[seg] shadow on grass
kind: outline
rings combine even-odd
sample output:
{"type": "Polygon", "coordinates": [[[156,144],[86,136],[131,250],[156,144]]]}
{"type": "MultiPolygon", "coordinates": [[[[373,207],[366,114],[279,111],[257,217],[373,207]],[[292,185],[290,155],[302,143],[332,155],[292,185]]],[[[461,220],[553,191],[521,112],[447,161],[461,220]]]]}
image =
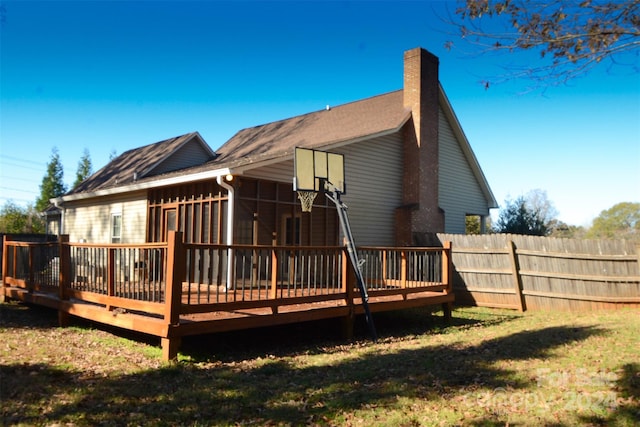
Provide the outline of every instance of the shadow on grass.
{"type": "MultiPolygon", "coordinates": [[[[462,396],[473,387],[496,388],[501,387],[526,388],[536,379],[521,379],[510,370],[493,366],[492,362],[509,359],[545,358],[551,351],[569,343],[580,341],[603,332],[595,327],[550,327],[483,341],[475,346],[437,345],[379,353],[369,353],[359,358],[347,358],[337,363],[296,366],[276,357],[264,356],[273,353],[299,354],[322,347],[312,343],[311,331],[300,328],[297,333],[274,338],[274,327],[238,340],[241,334],[217,342],[226,352],[229,362],[214,361],[203,358],[198,362],[171,365],[164,368],[111,378],[66,371],[45,365],[29,364],[1,366],[2,382],[2,418],[6,424],[28,424],[73,423],[77,425],[166,425],[289,424],[294,425],[339,423],[343,415],[365,407],[378,408],[380,416],[385,417],[385,408],[395,405],[401,398],[418,398],[435,402],[462,396]],[[242,359],[258,352],[262,356],[256,360],[242,359]]],[[[313,325],[323,339],[332,342],[324,321],[313,325]]],[[[473,327],[478,321],[458,319],[459,327],[473,327]]],[[[441,321],[434,317],[424,323],[447,329],[441,321]]],[[[629,368],[632,384],[637,373],[637,366],[629,368]]],[[[402,334],[385,323],[383,336],[392,331],[402,334]]],[[[485,425],[494,421],[488,418],[478,422],[485,425]]],[[[630,393],[637,393],[636,385],[630,385],[630,393]]],[[[399,322],[406,325],[407,319],[400,316],[399,322]]]]}
{"type": "MultiPolygon", "coordinates": [[[[262,357],[266,355],[280,357],[301,354],[314,354],[325,353],[329,347],[341,346],[350,342],[341,336],[342,324],[339,318],[286,325],[184,337],[180,352],[191,360],[199,362],[221,361],[225,362],[262,357]]],[[[455,329],[489,326],[517,319],[521,315],[502,312],[491,313],[485,310],[477,313],[466,312],[466,317],[455,316],[446,321],[440,311],[433,312],[428,309],[408,309],[399,311],[374,313],[373,317],[379,340],[391,339],[396,340],[409,339],[419,335],[447,333],[455,329]]],[[[358,316],[355,321],[354,340],[365,344],[370,341],[369,332],[363,316],[358,316]]]]}
{"type": "Polygon", "coordinates": [[[0,326],[7,328],[49,328],[58,326],[57,311],[45,307],[33,306],[16,302],[0,303],[0,326]]]}
{"type": "Polygon", "coordinates": [[[607,417],[597,416],[581,417],[581,421],[586,425],[599,425],[603,426],[620,425],[631,425],[635,426],[640,425],[640,363],[632,363],[623,365],[620,378],[616,384],[616,390],[621,399],[614,411],[607,417]]]}

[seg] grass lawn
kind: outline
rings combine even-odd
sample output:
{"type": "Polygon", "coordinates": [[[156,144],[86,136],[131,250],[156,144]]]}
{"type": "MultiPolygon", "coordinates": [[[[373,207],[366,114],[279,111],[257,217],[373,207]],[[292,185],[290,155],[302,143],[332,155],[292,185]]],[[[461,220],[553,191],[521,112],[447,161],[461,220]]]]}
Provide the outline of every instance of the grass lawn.
{"type": "Polygon", "coordinates": [[[340,324],[330,321],[196,337],[185,339],[178,363],[161,363],[159,343],[142,336],[133,336],[79,321],[69,328],[56,328],[57,313],[44,308],[8,303],[0,304],[0,418],[3,425],[89,426],[152,425],[164,426],[263,425],[419,426],[424,425],[521,425],[534,426],[609,425],[631,426],[640,423],[640,310],[617,310],[579,313],[519,312],[477,308],[457,308],[449,325],[442,320],[441,313],[430,314],[417,310],[373,315],[380,339],[375,344],[367,340],[367,331],[360,318],[355,341],[347,343],[339,337],[340,324]]]}

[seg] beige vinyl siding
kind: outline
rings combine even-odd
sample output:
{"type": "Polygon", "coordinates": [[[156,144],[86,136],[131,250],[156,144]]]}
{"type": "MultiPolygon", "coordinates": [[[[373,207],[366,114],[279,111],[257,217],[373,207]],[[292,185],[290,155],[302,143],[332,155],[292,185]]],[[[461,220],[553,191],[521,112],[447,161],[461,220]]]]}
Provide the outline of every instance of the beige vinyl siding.
{"type": "Polygon", "coordinates": [[[65,210],[63,226],[63,233],[68,234],[71,242],[78,242],[83,240],[90,243],[111,243],[111,215],[119,212],[122,216],[122,226],[121,243],[145,243],[147,208],[146,192],[138,192],[138,193],[115,197],[93,199],[89,202],[69,202],[64,206],[65,210]]]}
{"type": "Polygon", "coordinates": [[[445,211],[445,233],[466,233],[465,218],[467,214],[485,216],[489,214],[487,203],[480,186],[464,154],[442,109],[440,109],[439,118],[439,206],[445,211]]]}
{"type": "Polygon", "coordinates": [[[388,135],[342,147],[333,151],[345,154],[346,192],[342,199],[348,207],[348,215],[356,245],[395,245],[395,209],[402,205],[402,172],[403,168],[402,147],[402,141],[399,133],[388,135]]]}

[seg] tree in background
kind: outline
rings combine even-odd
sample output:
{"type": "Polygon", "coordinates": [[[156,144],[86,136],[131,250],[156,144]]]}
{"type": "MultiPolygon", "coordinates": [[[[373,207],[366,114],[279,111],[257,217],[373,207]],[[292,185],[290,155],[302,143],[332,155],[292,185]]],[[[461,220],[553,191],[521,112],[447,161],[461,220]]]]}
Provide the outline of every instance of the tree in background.
{"type": "Polygon", "coordinates": [[[544,236],[549,235],[553,230],[554,224],[558,223],[556,221],[557,212],[551,201],[549,200],[545,191],[537,189],[531,191],[525,196],[521,196],[513,200],[506,199],[505,206],[500,211],[498,219],[493,230],[498,233],[507,233],[544,236]]]}
{"type": "Polygon", "coordinates": [[[476,235],[483,234],[483,228],[485,233],[491,230],[490,217],[485,218],[484,224],[481,223],[482,217],[478,215],[467,215],[465,218],[465,234],[472,235],[476,235]]]}
{"type": "Polygon", "coordinates": [[[43,221],[32,205],[24,208],[17,205],[11,201],[7,201],[0,209],[0,233],[43,233],[45,228],[43,221]]]}
{"type": "Polygon", "coordinates": [[[90,157],[89,150],[85,148],[82,156],[78,164],[76,175],[76,178],[73,184],[72,188],[76,187],[93,173],[92,167],[92,163],[90,157]]]}
{"type": "MultiPolygon", "coordinates": [[[[608,58],[612,64],[626,66],[637,72],[637,50],[640,46],[640,0],[608,1],[597,1],[589,0],[577,1],[555,0],[544,2],[532,2],[524,0],[467,0],[455,12],[460,21],[453,22],[464,40],[473,44],[477,53],[503,51],[511,53],[515,51],[530,50],[538,52],[540,59],[534,66],[529,62],[518,68],[514,68],[504,79],[526,77],[541,85],[559,85],[585,73],[608,58]],[[481,51],[477,52],[477,46],[481,46],[481,51]]],[[[446,47],[453,48],[453,42],[447,42],[446,47]]],[[[484,81],[485,87],[489,87],[489,81],[484,81]]]]}
{"type": "Polygon", "coordinates": [[[623,239],[627,239],[635,241],[640,241],[640,203],[621,202],[608,209],[602,211],[599,216],[595,218],[590,229],[586,233],[585,237],[590,238],[623,239]]]}
{"type": "Polygon", "coordinates": [[[528,208],[525,197],[521,196],[514,200],[505,200],[505,207],[501,208],[499,215],[493,230],[498,233],[506,233],[543,236],[547,234],[547,231],[542,220],[537,215],[537,213],[528,208]]]}
{"type": "Polygon", "coordinates": [[[467,235],[477,235],[481,234],[481,230],[480,217],[475,215],[467,215],[465,218],[465,231],[467,235]]]}
{"type": "Polygon", "coordinates": [[[554,220],[551,225],[552,232],[548,236],[559,238],[571,238],[578,239],[583,238],[586,232],[585,228],[581,226],[571,225],[559,220],[554,220]]]}
{"type": "Polygon", "coordinates": [[[44,211],[50,204],[49,200],[63,195],[66,191],[66,187],[63,181],[63,167],[59,157],[58,151],[55,146],[52,150],[50,161],[47,165],[47,171],[40,186],[40,194],[36,201],[35,207],[38,212],[44,211]]]}

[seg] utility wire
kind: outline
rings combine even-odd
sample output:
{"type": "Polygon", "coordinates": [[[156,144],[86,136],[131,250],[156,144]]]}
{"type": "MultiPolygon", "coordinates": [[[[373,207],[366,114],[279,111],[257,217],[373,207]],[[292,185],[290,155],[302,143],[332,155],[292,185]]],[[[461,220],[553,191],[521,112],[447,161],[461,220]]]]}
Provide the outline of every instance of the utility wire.
{"type": "Polygon", "coordinates": [[[16,191],[21,192],[33,194],[38,194],[38,192],[30,190],[25,190],[16,188],[0,186],[0,189],[12,191],[16,191]]]}
{"type": "Polygon", "coordinates": [[[17,158],[19,157],[10,156],[2,154],[0,154],[0,158],[3,158],[11,160],[16,161],[33,164],[39,166],[45,166],[46,164],[27,159],[17,158]]]}

